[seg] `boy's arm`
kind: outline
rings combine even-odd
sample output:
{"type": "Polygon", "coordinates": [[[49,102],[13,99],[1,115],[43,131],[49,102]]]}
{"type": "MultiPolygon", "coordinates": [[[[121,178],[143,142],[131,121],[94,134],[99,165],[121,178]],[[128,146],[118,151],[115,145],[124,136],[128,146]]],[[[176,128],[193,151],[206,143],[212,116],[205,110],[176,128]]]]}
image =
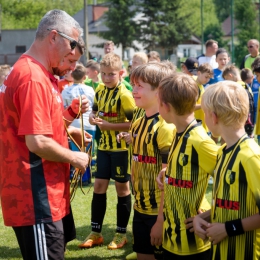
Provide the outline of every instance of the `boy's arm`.
{"type": "Polygon", "coordinates": [[[228,236],[231,237],[231,236],[235,236],[243,234],[245,232],[251,231],[260,228],[260,215],[256,214],[246,218],[234,220],[223,223],[216,223],[208,224],[208,227],[206,231],[206,235],[213,244],[216,244],[220,242],[225,238],[228,236]]]}
{"type": "Polygon", "coordinates": [[[121,131],[128,131],[130,127],[131,123],[132,122],[115,123],[111,123],[107,121],[100,118],[96,118],[95,121],[95,125],[97,125],[100,129],[102,131],[106,130],[121,131]]]}
{"type": "MultiPolygon", "coordinates": [[[[161,192],[161,197],[159,210],[158,214],[157,219],[151,230],[150,234],[151,238],[151,244],[154,246],[159,246],[162,244],[163,226],[164,219],[163,214],[164,196],[164,191],[161,192]]],[[[161,175],[165,176],[165,170],[167,166],[167,164],[162,164],[162,169],[159,174],[162,173],[161,175]]],[[[164,181],[164,177],[162,181],[163,183],[164,181]]]]}

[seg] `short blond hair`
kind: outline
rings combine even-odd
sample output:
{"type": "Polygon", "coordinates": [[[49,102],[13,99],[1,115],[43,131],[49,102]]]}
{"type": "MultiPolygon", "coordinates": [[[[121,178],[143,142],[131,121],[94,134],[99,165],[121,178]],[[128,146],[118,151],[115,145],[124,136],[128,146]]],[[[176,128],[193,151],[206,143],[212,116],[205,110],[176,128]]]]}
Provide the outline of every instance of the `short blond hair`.
{"type": "Polygon", "coordinates": [[[234,126],[234,128],[238,128],[243,127],[248,117],[249,111],[249,102],[248,95],[245,89],[239,84],[235,82],[226,80],[228,81],[222,81],[207,87],[205,91],[202,96],[202,104],[205,109],[216,114],[218,120],[226,126],[234,126]]]}
{"type": "Polygon", "coordinates": [[[131,84],[134,86],[137,81],[140,80],[151,85],[151,87],[153,90],[157,88],[158,88],[160,81],[166,76],[171,75],[174,71],[168,66],[157,62],[155,63],[147,63],[139,66],[133,70],[130,77],[131,80],[131,84]]]}
{"type": "Polygon", "coordinates": [[[227,65],[223,71],[222,76],[225,80],[225,77],[229,75],[229,74],[233,75],[234,81],[236,81],[240,80],[240,72],[239,70],[235,65],[231,64],[232,65],[227,65]]]}
{"type": "Polygon", "coordinates": [[[160,101],[166,104],[170,104],[174,109],[177,115],[185,115],[193,112],[195,108],[199,93],[198,87],[194,79],[190,76],[184,73],[176,73],[172,75],[163,78],[160,84],[158,93],[160,101]]]}
{"type": "Polygon", "coordinates": [[[142,64],[144,64],[148,62],[148,57],[146,53],[142,52],[136,52],[133,56],[133,58],[139,58],[141,60],[142,64]]]}
{"type": "Polygon", "coordinates": [[[118,55],[114,53],[109,53],[105,55],[104,56],[100,63],[100,67],[110,67],[119,71],[120,70],[122,69],[122,61],[119,55],[118,55]]]}

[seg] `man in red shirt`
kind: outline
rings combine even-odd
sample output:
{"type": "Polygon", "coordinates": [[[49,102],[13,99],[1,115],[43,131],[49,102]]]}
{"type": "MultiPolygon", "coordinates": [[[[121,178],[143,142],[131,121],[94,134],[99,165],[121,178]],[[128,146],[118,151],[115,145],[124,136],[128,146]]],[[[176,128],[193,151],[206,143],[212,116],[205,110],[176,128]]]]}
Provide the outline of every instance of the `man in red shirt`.
{"type": "MultiPolygon", "coordinates": [[[[60,67],[64,61],[66,56],[75,54],[75,48],[82,30],[77,22],[65,12],[60,10],[51,10],[42,18],[37,29],[35,39],[30,48],[14,65],[0,89],[0,162],[0,194],[4,221],[5,225],[13,227],[24,259],[28,260],[41,259],[64,259],[65,244],[76,236],[73,231],[74,224],[72,214],[70,216],[69,163],[84,173],[89,159],[87,153],[75,152],[68,149],[67,137],[64,127],[63,118],[67,119],[66,124],[76,118],[79,110],[79,99],[74,99],[70,107],[64,111],[61,97],[57,87],[57,81],[55,77],[53,68],[60,67]]],[[[88,108],[88,100],[83,96],[81,112],[85,112],[88,108]]]]}

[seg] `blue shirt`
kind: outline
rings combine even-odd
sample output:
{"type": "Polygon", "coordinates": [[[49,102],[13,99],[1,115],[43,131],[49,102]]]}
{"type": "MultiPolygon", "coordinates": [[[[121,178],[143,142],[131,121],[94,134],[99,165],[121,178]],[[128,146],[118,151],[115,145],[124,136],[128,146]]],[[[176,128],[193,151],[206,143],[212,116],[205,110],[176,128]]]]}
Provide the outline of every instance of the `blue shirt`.
{"type": "Polygon", "coordinates": [[[217,68],[213,70],[214,76],[214,78],[211,78],[209,82],[207,83],[210,84],[214,84],[220,81],[223,81],[224,79],[222,76],[222,71],[217,68]]]}

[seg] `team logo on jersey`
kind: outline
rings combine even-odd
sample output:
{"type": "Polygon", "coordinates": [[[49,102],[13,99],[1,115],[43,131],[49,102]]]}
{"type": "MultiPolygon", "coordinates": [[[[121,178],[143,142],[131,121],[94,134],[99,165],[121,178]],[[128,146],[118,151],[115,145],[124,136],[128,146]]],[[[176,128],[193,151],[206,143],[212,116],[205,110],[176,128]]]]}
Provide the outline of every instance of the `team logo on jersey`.
{"type": "Polygon", "coordinates": [[[151,140],[152,136],[152,134],[148,133],[146,136],[145,140],[146,144],[149,144],[151,140]]]}
{"type": "Polygon", "coordinates": [[[115,98],[114,100],[113,98],[110,103],[111,106],[114,106],[116,102],[115,98]]]}
{"type": "Polygon", "coordinates": [[[185,153],[180,153],[178,160],[179,164],[182,166],[183,166],[187,165],[188,161],[188,155],[184,154],[185,153]]]}
{"type": "Polygon", "coordinates": [[[225,177],[226,182],[230,185],[234,183],[235,182],[236,172],[229,170],[228,170],[225,177]]]}

